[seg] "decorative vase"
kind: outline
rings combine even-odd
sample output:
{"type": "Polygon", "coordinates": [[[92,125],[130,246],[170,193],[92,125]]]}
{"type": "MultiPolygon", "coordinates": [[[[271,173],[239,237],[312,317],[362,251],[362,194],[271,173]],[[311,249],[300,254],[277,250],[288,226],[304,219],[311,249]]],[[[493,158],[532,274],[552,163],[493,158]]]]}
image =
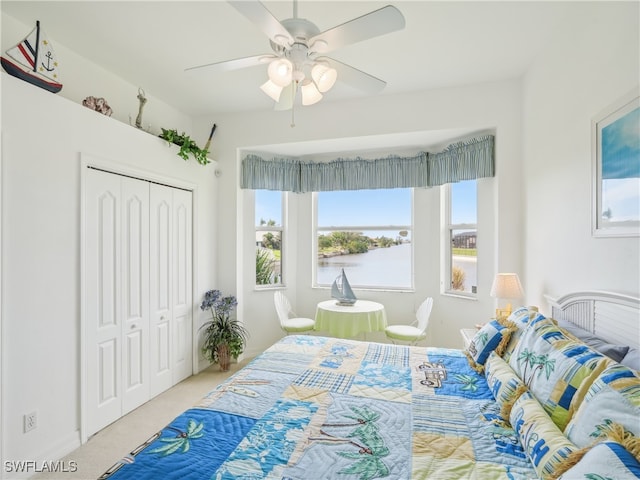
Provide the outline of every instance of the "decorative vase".
{"type": "Polygon", "coordinates": [[[231,362],[229,344],[221,344],[217,346],[217,356],[221,371],[228,371],[230,368],[230,364],[231,362]]]}

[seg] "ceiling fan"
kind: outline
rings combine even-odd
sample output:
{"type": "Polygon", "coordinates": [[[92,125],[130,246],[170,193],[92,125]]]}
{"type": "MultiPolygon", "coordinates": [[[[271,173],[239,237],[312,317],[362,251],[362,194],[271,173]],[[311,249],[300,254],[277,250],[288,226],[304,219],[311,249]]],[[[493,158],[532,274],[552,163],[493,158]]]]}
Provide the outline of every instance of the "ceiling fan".
{"type": "Polygon", "coordinates": [[[337,78],[367,93],[377,93],[385,87],[386,82],[355,68],[324,55],[341,47],[403,29],[406,22],[402,14],[396,7],[389,5],[356,18],[322,32],[313,22],[297,16],[297,0],[293,1],[293,18],[278,21],[261,2],[256,0],[228,2],[268,36],[273,53],[251,56],[187,68],[185,72],[203,69],[210,71],[224,72],[249,67],[268,64],[268,80],[260,88],[276,102],[276,109],[290,109],[299,90],[302,105],[311,105],[321,100],[324,93],[331,89],[337,78]]]}

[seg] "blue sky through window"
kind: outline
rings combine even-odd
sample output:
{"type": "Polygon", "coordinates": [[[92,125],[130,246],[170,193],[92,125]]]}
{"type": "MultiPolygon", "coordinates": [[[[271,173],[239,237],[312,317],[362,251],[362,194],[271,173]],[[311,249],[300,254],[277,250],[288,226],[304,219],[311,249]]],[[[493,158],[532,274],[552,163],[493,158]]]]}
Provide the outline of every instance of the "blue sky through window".
{"type": "Polygon", "coordinates": [[[318,222],[319,226],[398,225],[411,225],[411,189],[405,188],[403,189],[373,190],[341,191],[325,192],[318,193],[318,222]]]}
{"type": "Polygon", "coordinates": [[[471,180],[455,183],[451,185],[452,190],[451,199],[452,205],[451,220],[452,224],[477,224],[477,181],[471,180]]]}
{"type": "MultiPolygon", "coordinates": [[[[344,226],[411,225],[411,188],[399,188],[397,189],[342,191],[318,192],[318,226],[344,226]]],[[[464,181],[452,185],[453,193],[453,223],[477,223],[476,203],[477,194],[476,181],[464,181]]],[[[267,220],[275,220],[278,225],[282,225],[281,212],[281,192],[262,190],[255,191],[256,199],[255,224],[259,225],[261,219],[267,220]]]]}
{"type": "Polygon", "coordinates": [[[282,226],[282,192],[266,190],[257,190],[255,193],[255,225],[259,226],[262,219],[266,222],[270,220],[274,220],[278,226],[282,226]]]}

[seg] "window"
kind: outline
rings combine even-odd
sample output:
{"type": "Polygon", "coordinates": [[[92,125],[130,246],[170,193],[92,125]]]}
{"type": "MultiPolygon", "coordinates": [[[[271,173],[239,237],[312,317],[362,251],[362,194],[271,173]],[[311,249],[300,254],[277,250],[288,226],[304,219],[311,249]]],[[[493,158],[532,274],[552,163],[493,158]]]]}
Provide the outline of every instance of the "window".
{"type": "Polygon", "coordinates": [[[316,242],[315,286],[330,286],[343,268],[352,287],[369,288],[385,288],[408,289],[412,288],[412,248],[411,244],[412,232],[412,189],[386,189],[320,192],[314,194],[316,209],[316,242]]]}
{"type": "Polygon", "coordinates": [[[264,190],[255,190],[255,234],[256,256],[256,286],[270,286],[283,284],[282,265],[283,261],[284,205],[284,193],[276,191],[264,190]]]}
{"type": "Polygon", "coordinates": [[[466,295],[475,295],[477,291],[477,180],[469,180],[443,186],[443,190],[445,210],[444,221],[446,226],[445,233],[447,237],[445,243],[445,292],[466,295]]]}

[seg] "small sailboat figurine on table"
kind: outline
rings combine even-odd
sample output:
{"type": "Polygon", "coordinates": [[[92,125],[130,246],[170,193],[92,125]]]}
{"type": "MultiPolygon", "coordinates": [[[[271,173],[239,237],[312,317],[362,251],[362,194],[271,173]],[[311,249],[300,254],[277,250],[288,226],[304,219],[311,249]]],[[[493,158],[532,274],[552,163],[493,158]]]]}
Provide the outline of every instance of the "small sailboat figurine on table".
{"type": "Polygon", "coordinates": [[[344,269],[342,269],[340,274],[334,281],[332,285],[331,294],[332,298],[336,299],[338,305],[349,306],[353,306],[356,302],[356,298],[352,290],[345,274],[344,269]]]}
{"type": "Polygon", "coordinates": [[[54,93],[59,92],[62,88],[58,75],[58,63],[51,44],[40,27],[40,23],[38,20],[34,29],[19,43],[5,52],[5,56],[1,56],[2,67],[11,75],[54,93]]]}

